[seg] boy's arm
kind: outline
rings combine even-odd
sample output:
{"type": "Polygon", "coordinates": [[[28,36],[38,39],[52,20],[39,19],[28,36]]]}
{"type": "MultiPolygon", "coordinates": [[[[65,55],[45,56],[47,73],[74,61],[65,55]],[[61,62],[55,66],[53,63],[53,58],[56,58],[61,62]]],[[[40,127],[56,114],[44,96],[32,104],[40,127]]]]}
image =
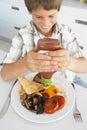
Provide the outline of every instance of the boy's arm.
{"type": "Polygon", "coordinates": [[[87,71],[87,59],[86,59],[83,57],[75,58],[71,57],[70,60],[70,62],[67,68],[68,69],[76,73],[86,73],[87,71]]]}
{"type": "Polygon", "coordinates": [[[39,53],[34,50],[30,51],[29,51],[27,55],[26,55],[21,59],[13,63],[5,64],[4,65],[1,71],[1,75],[4,80],[9,80],[17,77],[24,73],[29,71],[34,72],[48,72],[53,71],[51,72],[56,71],[57,71],[57,67],[58,65],[56,64],[59,64],[55,61],[51,60],[51,57],[47,55],[44,55],[39,53]]]}
{"type": "Polygon", "coordinates": [[[1,77],[5,80],[9,80],[14,78],[25,72],[26,72],[25,63],[23,62],[25,62],[24,58],[17,61],[18,62],[4,64],[2,69],[1,70],[1,77]]]}

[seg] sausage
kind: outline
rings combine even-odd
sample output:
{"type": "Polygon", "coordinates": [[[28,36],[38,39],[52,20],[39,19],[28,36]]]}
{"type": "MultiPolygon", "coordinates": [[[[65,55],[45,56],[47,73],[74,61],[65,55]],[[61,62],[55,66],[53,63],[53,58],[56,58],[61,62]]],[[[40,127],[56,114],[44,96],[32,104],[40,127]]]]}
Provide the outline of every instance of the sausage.
{"type": "Polygon", "coordinates": [[[45,101],[43,105],[44,111],[45,112],[48,114],[51,114],[57,111],[59,106],[57,98],[54,98],[52,97],[46,100],[45,101]]]}
{"type": "Polygon", "coordinates": [[[50,97],[48,93],[42,93],[42,96],[44,100],[50,99],[48,98],[50,97]]]}
{"type": "Polygon", "coordinates": [[[53,98],[58,100],[58,104],[59,104],[58,110],[62,109],[64,107],[65,103],[65,98],[61,95],[57,95],[53,96],[53,98]]]}

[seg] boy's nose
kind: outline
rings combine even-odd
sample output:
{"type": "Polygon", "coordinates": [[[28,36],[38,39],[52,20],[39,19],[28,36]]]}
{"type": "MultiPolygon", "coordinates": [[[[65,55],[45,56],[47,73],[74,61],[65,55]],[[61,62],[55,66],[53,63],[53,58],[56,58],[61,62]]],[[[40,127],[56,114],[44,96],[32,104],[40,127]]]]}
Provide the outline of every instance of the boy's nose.
{"type": "Polygon", "coordinates": [[[50,21],[48,19],[44,19],[43,22],[44,27],[45,26],[49,25],[50,21]]]}

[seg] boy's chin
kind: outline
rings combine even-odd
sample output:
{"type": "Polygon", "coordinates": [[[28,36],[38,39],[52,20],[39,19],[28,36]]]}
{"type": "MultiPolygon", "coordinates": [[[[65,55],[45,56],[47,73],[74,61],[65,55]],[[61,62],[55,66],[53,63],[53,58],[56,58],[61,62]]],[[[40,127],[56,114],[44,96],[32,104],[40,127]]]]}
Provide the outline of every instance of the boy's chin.
{"type": "Polygon", "coordinates": [[[51,31],[49,30],[47,31],[42,31],[41,33],[46,36],[50,36],[49,35],[51,31]]]}

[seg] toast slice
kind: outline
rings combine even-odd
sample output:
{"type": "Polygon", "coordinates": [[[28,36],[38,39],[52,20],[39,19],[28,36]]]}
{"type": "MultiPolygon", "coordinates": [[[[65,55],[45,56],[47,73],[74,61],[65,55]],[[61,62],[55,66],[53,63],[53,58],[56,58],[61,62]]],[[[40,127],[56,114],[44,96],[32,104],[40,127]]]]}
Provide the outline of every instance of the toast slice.
{"type": "Polygon", "coordinates": [[[29,94],[36,93],[42,90],[43,90],[42,85],[42,84],[34,82],[35,81],[31,81],[25,77],[19,77],[18,79],[20,83],[20,84],[26,93],[29,94]]]}

